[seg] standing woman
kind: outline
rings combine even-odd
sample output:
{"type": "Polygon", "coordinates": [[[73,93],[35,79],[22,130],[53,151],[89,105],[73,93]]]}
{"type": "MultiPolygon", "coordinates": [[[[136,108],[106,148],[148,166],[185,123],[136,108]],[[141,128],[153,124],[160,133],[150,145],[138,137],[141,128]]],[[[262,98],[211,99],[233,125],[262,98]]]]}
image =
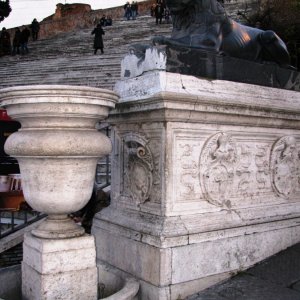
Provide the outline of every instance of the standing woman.
{"type": "Polygon", "coordinates": [[[106,34],[105,33],[102,28],[101,24],[98,24],[96,28],[95,27],[91,34],[95,34],[94,41],[94,54],[96,54],[98,49],[100,49],[102,54],[104,53],[103,48],[104,48],[102,35],[106,34]]]}

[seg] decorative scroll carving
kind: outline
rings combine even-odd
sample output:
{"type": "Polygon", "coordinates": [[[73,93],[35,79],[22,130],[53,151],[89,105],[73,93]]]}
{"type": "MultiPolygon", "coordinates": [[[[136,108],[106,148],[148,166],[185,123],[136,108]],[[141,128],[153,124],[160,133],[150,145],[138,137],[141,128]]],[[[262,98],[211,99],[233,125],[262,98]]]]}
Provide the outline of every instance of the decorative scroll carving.
{"type": "Polygon", "coordinates": [[[150,143],[149,144],[149,148],[152,154],[153,162],[153,169],[152,174],[153,182],[152,187],[150,193],[150,200],[156,203],[161,203],[161,171],[160,167],[161,149],[161,140],[159,139],[151,139],[150,143]]]}
{"type": "Polygon", "coordinates": [[[272,147],[270,163],[271,173],[272,186],[276,193],[280,196],[287,197],[287,198],[294,194],[299,184],[299,159],[296,140],[293,136],[285,136],[276,141],[272,147]]]}
{"type": "Polygon", "coordinates": [[[257,186],[259,190],[263,190],[267,185],[267,183],[269,179],[268,174],[269,176],[269,164],[267,156],[268,151],[268,147],[267,146],[259,145],[260,146],[256,146],[257,150],[257,152],[255,156],[255,162],[257,169],[256,176],[257,186]]]}
{"type": "Polygon", "coordinates": [[[152,155],[150,150],[147,145],[148,141],[142,137],[136,134],[129,134],[124,137],[124,182],[123,191],[125,195],[129,196],[137,203],[143,203],[149,200],[149,198],[153,181],[153,171],[154,167],[152,155]]]}
{"type": "Polygon", "coordinates": [[[218,133],[210,138],[205,144],[200,157],[200,181],[205,197],[209,203],[219,206],[227,205],[228,195],[229,191],[232,189],[236,162],[237,160],[236,147],[230,135],[223,133],[218,133]]]}
{"type": "Polygon", "coordinates": [[[251,172],[249,168],[251,164],[251,150],[249,146],[245,145],[241,145],[239,153],[239,164],[236,170],[236,174],[239,176],[238,189],[240,191],[244,194],[245,193],[247,194],[249,189],[250,183],[251,172]]]}
{"type": "Polygon", "coordinates": [[[179,147],[183,148],[183,152],[180,157],[181,166],[180,179],[180,183],[182,184],[183,190],[180,194],[185,197],[192,198],[196,196],[194,179],[198,177],[199,172],[197,163],[193,160],[192,161],[193,155],[193,146],[188,144],[183,144],[179,147]]]}

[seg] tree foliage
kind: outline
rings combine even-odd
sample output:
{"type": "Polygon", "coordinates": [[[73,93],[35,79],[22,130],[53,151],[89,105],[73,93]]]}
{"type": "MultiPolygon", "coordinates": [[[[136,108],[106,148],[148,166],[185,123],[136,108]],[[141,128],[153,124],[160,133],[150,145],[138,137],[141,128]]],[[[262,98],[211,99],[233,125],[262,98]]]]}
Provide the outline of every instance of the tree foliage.
{"type": "Polygon", "coordinates": [[[247,6],[244,11],[240,11],[239,15],[243,17],[250,26],[255,26],[260,28],[264,30],[272,30],[276,32],[286,43],[292,58],[292,64],[300,70],[300,0],[258,0],[258,8],[255,13],[248,11],[247,6]]]}
{"type": "Polygon", "coordinates": [[[8,17],[12,9],[11,9],[10,5],[9,0],[4,1],[0,0],[0,22],[1,22],[7,17],[8,17]]]}

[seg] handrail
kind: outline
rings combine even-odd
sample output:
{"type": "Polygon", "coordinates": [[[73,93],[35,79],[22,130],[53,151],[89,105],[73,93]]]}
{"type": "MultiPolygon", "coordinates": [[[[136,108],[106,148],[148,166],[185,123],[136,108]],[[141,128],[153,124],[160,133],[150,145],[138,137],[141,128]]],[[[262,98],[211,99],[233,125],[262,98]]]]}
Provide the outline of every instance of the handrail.
{"type": "Polygon", "coordinates": [[[35,211],[19,210],[12,208],[6,208],[4,209],[0,209],[0,239],[5,237],[19,230],[24,228],[29,225],[45,217],[47,215],[35,211]],[[16,213],[20,214],[24,214],[23,218],[16,218],[18,217],[16,213]],[[10,227],[3,230],[3,227],[8,227],[10,227]],[[5,224],[8,226],[3,226],[5,224]],[[32,216],[30,219],[30,215],[32,216]]]}
{"type": "MultiPolygon", "coordinates": [[[[110,161],[111,163],[110,155],[107,155],[106,157],[99,160],[97,168],[96,178],[95,182],[98,189],[102,189],[110,185],[111,183],[111,176],[110,161]]],[[[111,126],[106,123],[102,123],[98,125],[97,129],[108,137],[110,138],[110,136],[111,126]]]]}

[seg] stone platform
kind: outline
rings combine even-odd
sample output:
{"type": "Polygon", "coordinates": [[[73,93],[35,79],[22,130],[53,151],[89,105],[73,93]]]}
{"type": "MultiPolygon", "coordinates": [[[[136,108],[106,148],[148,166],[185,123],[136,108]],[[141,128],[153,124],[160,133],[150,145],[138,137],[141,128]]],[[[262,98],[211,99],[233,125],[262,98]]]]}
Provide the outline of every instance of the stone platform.
{"type": "Polygon", "coordinates": [[[95,216],[92,230],[96,239],[98,266],[106,265],[118,270],[125,276],[133,276],[140,281],[139,299],[173,300],[189,296],[227,278],[300,241],[300,183],[299,179],[300,161],[299,157],[300,125],[300,96],[298,92],[225,81],[200,79],[195,77],[159,71],[148,71],[142,76],[122,81],[116,85],[116,91],[123,97],[110,116],[109,122],[113,124],[112,183],[112,204],[95,216]]]}

